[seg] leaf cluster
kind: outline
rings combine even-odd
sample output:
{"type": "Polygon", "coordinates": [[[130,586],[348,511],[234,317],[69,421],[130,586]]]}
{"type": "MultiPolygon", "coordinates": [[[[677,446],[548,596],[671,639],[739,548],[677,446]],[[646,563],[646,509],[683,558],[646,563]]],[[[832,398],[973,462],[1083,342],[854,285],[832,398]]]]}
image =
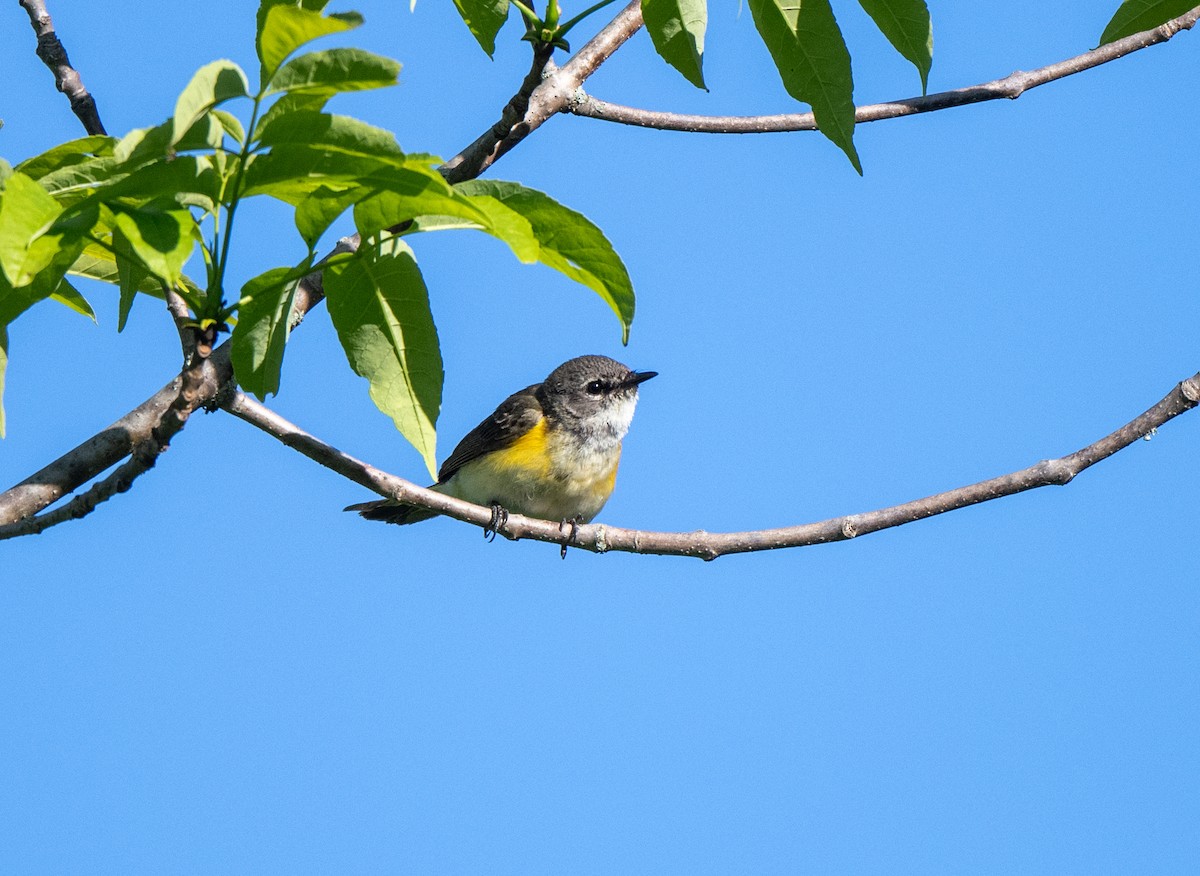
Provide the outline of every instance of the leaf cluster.
{"type": "Polygon", "coordinates": [[[230,60],[217,60],[197,70],[165,122],[117,138],[98,136],[73,140],[12,167],[0,163],[0,377],[8,356],[7,328],[25,309],[51,298],[95,318],[90,305],[67,278],[75,274],[112,284],[119,295],[118,329],[122,329],[137,295],[177,295],[187,304],[196,329],[232,332],[231,358],[239,384],[261,398],[278,391],[295,295],[302,279],[320,266],[331,317],[352,369],[369,380],[371,397],[435,470],[435,425],[441,402],[442,362],[426,286],[406,238],[424,231],[465,228],[483,231],[505,242],[522,263],[541,262],[596,291],[616,312],[626,338],[635,306],[628,273],[604,235],[587,219],[544,194],[511,182],[449,184],[436,169],[436,157],[403,152],[392,133],[355,118],[328,112],[325,105],[337,94],[395,85],[400,65],[393,60],[351,47],[297,53],[312,40],[354,29],[363,21],[357,13],[325,14],[323,0],[263,0],[257,15],[258,88],[252,90],[245,72],[230,60]],[[239,204],[250,197],[267,197],[289,204],[305,252],[299,260],[234,284],[226,274],[239,204]],[[333,223],[350,211],[362,244],[319,263],[315,247],[333,223]],[[204,278],[193,280],[183,270],[199,254],[204,278]],[[247,110],[242,117],[228,109],[237,103],[247,110]]]}

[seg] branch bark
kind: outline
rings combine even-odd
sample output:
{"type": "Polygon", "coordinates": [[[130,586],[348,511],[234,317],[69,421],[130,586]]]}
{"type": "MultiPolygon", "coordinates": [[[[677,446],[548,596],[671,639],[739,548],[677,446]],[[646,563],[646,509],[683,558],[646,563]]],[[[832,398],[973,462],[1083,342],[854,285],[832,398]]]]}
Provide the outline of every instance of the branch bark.
{"type": "MultiPolygon", "coordinates": [[[[513,514],[495,531],[512,540],[524,538],[563,544],[569,535],[569,545],[598,553],[611,551],[696,557],[709,560],[728,554],[807,546],[845,540],[1043,486],[1067,484],[1081,472],[1149,434],[1173,418],[1200,404],[1200,372],[1179,384],[1153,407],[1107,436],[1065,457],[1044,461],[1012,473],[892,507],[790,527],[730,533],[690,532],[652,532],[613,527],[605,524],[581,524],[568,533],[557,523],[513,514]]],[[[233,393],[221,405],[229,412],[264,431],[302,454],[383,496],[414,504],[487,529],[493,517],[490,509],[437,493],[372,467],[323,442],[238,391],[233,393]]]]}
{"type": "Polygon", "coordinates": [[[71,109],[80,120],[89,134],[102,136],[107,133],[101,121],[94,99],[84,86],[78,72],[71,66],[66,50],[56,34],[51,17],[43,0],[20,0],[20,5],[27,11],[32,26],[37,36],[37,55],[54,74],[57,89],[69,98],[71,109]]]}
{"type": "MultiPolygon", "coordinates": [[[[1166,42],[1181,31],[1191,29],[1200,19],[1200,6],[1155,28],[1118,40],[1077,56],[1031,71],[1018,71],[1000,79],[950,91],[878,104],[856,107],[855,123],[870,122],[912,115],[1003,98],[1015,100],[1028,90],[1104,64],[1153,45],[1166,42]]],[[[753,116],[708,116],[647,110],[610,103],[581,93],[578,98],[565,104],[564,110],[576,115],[617,123],[656,129],[701,133],[744,134],[818,130],[812,112],[753,116]]]]}

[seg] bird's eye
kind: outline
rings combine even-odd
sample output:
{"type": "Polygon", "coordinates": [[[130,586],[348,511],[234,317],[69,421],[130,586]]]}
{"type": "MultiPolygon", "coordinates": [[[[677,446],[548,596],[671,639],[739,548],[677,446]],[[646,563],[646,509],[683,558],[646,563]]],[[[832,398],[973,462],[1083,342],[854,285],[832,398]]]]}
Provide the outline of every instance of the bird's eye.
{"type": "Polygon", "coordinates": [[[604,385],[602,381],[598,380],[593,380],[586,385],[585,390],[589,395],[598,396],[602,394],[604,390],[604,385]]]}

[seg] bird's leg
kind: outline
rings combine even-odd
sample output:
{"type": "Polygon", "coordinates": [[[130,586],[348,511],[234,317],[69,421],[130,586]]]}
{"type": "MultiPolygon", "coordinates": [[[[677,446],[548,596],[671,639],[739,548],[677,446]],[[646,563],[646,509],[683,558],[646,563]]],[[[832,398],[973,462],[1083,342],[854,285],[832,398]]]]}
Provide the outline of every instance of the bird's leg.
{"type": "Polygon", "coordinates": [[[564,530],[569,524],[570,528],[564,539],[561,543],[560,552],[560,557],[565,560],[567,554],[568,546],[575,542],[579,524],[583,522],[583,515],[576,515],[574,518],[560,520],[560,532],[564,530]]]}
{"type": "Polygon", "coordinates": [[[491,516],[488,523],[484,528],[483,535],[490,542],[494,541],[498,531],[507,525],[509,516],[509,512],[498,503],[494,501],[491,505],[491,516]]]}

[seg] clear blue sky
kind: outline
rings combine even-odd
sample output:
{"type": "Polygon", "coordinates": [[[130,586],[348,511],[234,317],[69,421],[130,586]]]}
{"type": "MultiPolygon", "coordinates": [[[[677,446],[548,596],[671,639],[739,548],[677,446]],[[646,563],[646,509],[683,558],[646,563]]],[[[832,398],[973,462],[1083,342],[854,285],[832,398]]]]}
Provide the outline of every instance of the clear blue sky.
{"type": "MultiPolygon", "coordinates": [[[[540,543],[485,543],[476,529],[444,519],[401,530],[340,513],[366,493],[225,414],[197,415],[152,472],[85,521],[0,545],[0,869],[14,873],[404,873],[1191,872],[1200,856],[1200,566],[1196,538],[1200,414],[1191,413],[1062,488],[1043,489],[847,543],[715,561],[571,553],[540,543]]],[[[628,129],[570,117],[552,120],[491,173],[545,190],[598,222],[627,261],[639,296],[630,346],[599,299],[544,268],[520,266],[494,241],[464,234],[416,239],[448,366],[440,455],[507,394],[575,355],[600,352],[662,375],[645,387],[606,522],[649,529],[743,529],[810,521],[913,499],[1073,451],[1118,427],[1196,371],[1200,42],[1185,33],[1170,43],[1008,101],[859,127],[864,179],[817,134],[719,138],[628,129]]],[[[19,480],[153,393],[177,368],[178,344],[162,309],[143,299],[118,337],[113,294],[87,286],[101,324],[44,304],[14,326],[0,487],[19,480]]],[[[528,64],[513,22],[489,62],[446,2],[363,2],[367,23],[351,40],[404,62],[401,87],[333,104],[396,131],[405,149],[452,155],[492,123],[528,64]]],[[[197,66],[223,56],[253,69],[253,4],[59,3],[50,11],[111,132],[160,122],[197,66]]],[[[1093,47],[1115,3],[1055,2],[932,3],[936,42],[931,91],[960,87],[1049,63],[1093,47]]],[[[643,32],[587,85],[601,98],[660,109],[743,114],[792,110],[744,9],[713,2],[705,95],[657,61],[643,32]]],[[[323,307],[294,336],[275,409],[345,451],[417,480],[424,469],[345,364],[323,307]]],[[[39,61],[22,10],[11,3],[0,31],[0,155],[14,162],[81,132],[39,61]]],[[[855,58],[859,104],[918,93],[917,73],[891,52],[855,3],[834,4],[855,58]]],[[[266,207],[245,213],[238,268],[247,277],[301,253],[287,211],[266,207]]]]}

